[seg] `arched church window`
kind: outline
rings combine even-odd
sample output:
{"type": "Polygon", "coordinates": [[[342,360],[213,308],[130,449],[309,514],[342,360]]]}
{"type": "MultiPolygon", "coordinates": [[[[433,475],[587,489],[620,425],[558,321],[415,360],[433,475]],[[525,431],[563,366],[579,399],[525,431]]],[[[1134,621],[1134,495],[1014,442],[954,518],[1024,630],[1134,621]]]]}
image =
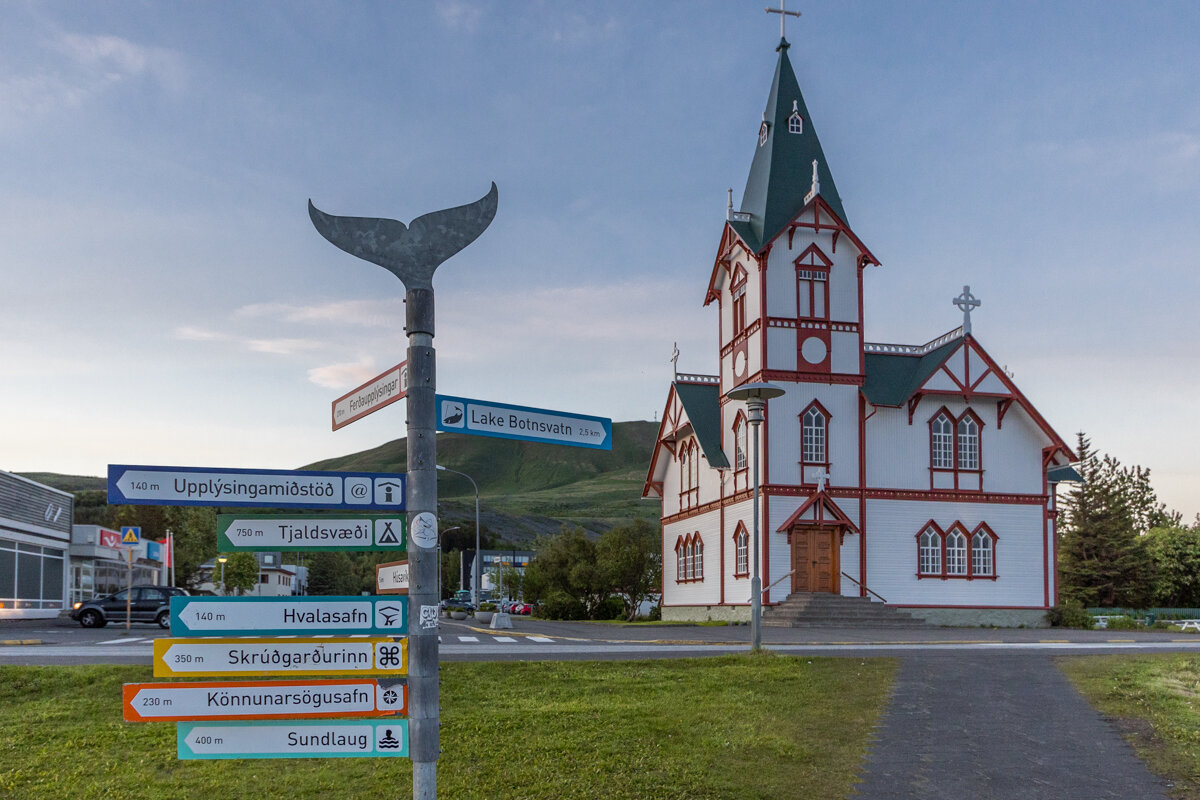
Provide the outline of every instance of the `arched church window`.
{"type": "Polygon", "coordinates": [[[945,536],[946,572],[947,576],[964,576],[968,574],[967,561],[967,538],[960,530],[953,529],[945,536]]]}
{"type": "Polygon", "coordinates": [[[738,529],[734,533],[735,553],[735,576],[745,576],[749,574],[749,535],[742,524],[739,523],[738,529]]]}
{"type": "Polygon", "coordinates": [[[930,421],[931,443],[931,466],[935,469],[953,469],[955,464],[954,453],[953,421],[947,412],[941,412],[930,421]]]}
{"type": "Polygon", "coordinates": [[[942,575],[942,537],[940,531],[931,524],[924,529],[919,535],[919,575],[942,575]]]}
{"type": "Polygon", "coordinates": [[[981,524],[972,535],[971,542],[971,573],[973,577],[993,577],[995,573],[995,561],[994,557],[995,539],[993,535],[986,525],[981,524]]]}
{"type": "Polygon", "coordinates": [[[793,100],[793,109],[788,119],[788,129],[790,134],[803,134],[803,119],[798,110],[798,100],[793,100]]]}
{"type": "Polygon", "coordinates": [[[747,424],[745,418],[739,415],[734,427],[735,451],[735,470],[740,472],[747,469],[747,424]]]}
{"type": "Polygon", "coordinates": [[[957,427],[957,443],[958,447],[957,456],[957,465],[959,469],[970,470],[978,470],[980,466],[980,453],[979,426],[977,420],[969,412],[958,420],[957,427]]]}
{"type": "Polygon", "coordinates": [[[827,431],[828,421],[827,417],[820,407],[814,403],[802,414],[802,458],[804,464],[823,465],[828,464],[827,453],[827,431]]]}

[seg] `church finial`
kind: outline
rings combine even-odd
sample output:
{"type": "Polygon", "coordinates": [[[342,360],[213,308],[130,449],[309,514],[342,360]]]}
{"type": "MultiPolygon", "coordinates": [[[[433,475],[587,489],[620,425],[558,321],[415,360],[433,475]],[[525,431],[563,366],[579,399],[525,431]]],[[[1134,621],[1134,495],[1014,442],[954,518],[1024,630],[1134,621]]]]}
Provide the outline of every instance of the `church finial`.
{"type": "Polygon", "coordinates": [[[671,358],[669,359],[673,366],[673,375],[672,379],[674,380],[678,377],[677,364],[680,354],[677,346],[677,342],[673,342],[673,350],[671,358]]]}
{"type": "Polygon", "coordinates": [[[805,196],[804,201],[806,205],[809,202],[820,193],[820,185],[818,171],[818,162],[815,158],[812,162],[812,176],[810,192],[805,196]]]}
{"type": "Polygon", "coordinates": [[[971,294],[969,286],[964,286],[962,294],[952,300],[952,303],[960,309],[963,313],[964,318],[962,327],[964,336],[971,334],[971,324],[970,315],[972,310],[981,305],[981,301],[971,294]]]}

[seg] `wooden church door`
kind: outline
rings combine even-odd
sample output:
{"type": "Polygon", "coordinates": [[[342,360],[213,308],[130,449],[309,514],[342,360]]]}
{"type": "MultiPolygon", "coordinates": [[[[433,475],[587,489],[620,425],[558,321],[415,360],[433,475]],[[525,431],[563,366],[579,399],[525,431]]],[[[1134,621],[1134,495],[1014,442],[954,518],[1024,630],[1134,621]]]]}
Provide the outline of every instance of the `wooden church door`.
{"type": "Polygon", "coordinates": [[[837,542],[840,537],[833,527],[793,527],[791,535],[792,592],[815,592],[840,593],[840,561],[837,542]]]}

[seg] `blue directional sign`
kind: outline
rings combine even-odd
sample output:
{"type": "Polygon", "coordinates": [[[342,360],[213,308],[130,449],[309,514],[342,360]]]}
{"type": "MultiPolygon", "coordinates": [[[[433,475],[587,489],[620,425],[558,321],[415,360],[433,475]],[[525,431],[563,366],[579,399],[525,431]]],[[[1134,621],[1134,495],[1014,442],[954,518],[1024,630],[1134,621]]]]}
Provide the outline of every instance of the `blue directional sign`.
{"type": "Polygon", "coordinates": [[[408,719],[364,720],[331,719],[327,720],[276,720],[245,722],[177,722],[177,757],[184,760],[197,759],[350,757],[408,757],[408,719]]]}
{"type": "Polygon", "coordinates": [[[171,634],[178,637],[199,636],[340,635],[407,635],[407,603],[404,598],[360,596],[243,597],[195,596],[173,596],[170,603],[171,634]]]}
{"type": "Polygon", "coordinates": [[[437,431],[443,431],[608,450],[612,449],[611,419],[437,394],[437,431]]]}
{"type": "Polygon", "coordinates": [[[403,511],[405,507],[405,474],[234,469],[162,466],[108,465],[108,503],[113,504],[335,509],[403,511]]]}

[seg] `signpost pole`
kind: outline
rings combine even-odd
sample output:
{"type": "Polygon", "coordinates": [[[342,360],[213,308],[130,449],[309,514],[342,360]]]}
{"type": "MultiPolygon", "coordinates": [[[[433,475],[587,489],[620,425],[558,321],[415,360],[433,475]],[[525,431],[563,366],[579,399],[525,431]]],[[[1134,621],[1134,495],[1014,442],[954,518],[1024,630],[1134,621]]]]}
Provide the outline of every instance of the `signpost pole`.
{"type": "Polygon", "coordinates": [[[126,602],[125,627],[126,633],[130,632],[131,622],[131,602],[133,582],[133,550],[131,545],[127,549],[127,579],[126,602]]]}
{"type": "MultiPolygon", "coordinates": [[[[414,800],[436,800],[436,763],[440,752],[438,662],[438,636],[437,557],[434,549],[417,545],[409,550],[410,575],[409,612],[414,624],[410,626],[409,655],[410,721],[410,755],[413,765],[414,800]],[[425,609],[432,609],[432,627],[428,621],[430,612],[425,609]]],[[[406,324],[408,339],[409,390],[407,396],[407,463],[410,531],[416,527],[415,517],[423,512],[436,517],[437,503],[435,416],[434,293],[431,287],[406,290],[406,324]]]]}
{"type": "Polygon", "coordinates": [[[489,226],[496,212],[498,195],[494,182],[488,194],[474,203],[424,214],[406,225],[391,219],[329,216],[309,202],[309,215],[319,233],[340,249],[387,269],[401,279],[405,287],[408,379],[407,459],[409,540],[409,609],[410,613],[409,662],[410,755],[413,765],[413,800],[437,800],[436,766],[440,752],[438,663],[437,530],[436,433],[437,428],[434,335],[434,293],[431,281],[436,267],[475,240],[489,226]]]}

